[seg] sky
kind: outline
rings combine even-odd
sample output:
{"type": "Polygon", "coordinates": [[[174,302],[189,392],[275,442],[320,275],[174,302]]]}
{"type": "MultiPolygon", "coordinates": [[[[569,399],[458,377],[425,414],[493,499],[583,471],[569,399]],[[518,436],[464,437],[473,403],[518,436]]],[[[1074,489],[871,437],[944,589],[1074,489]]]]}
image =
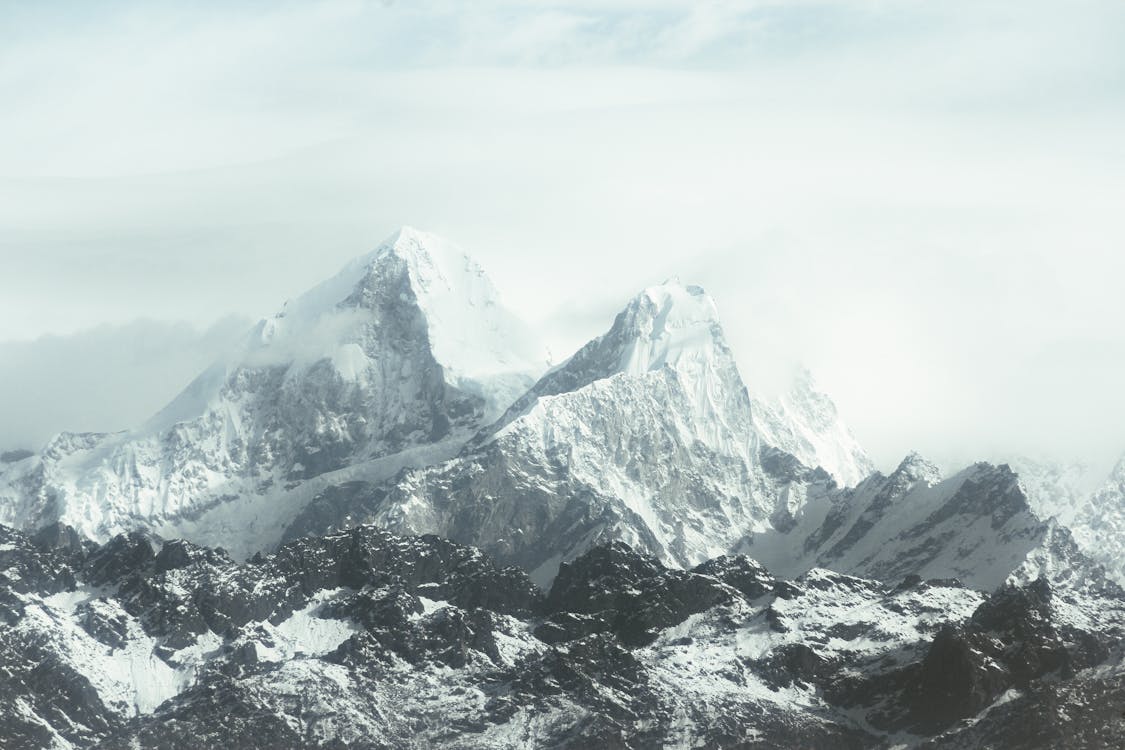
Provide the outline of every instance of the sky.
{"type": "Polygon", "coordinates": [[[1105,465],[1125,452],[1125,210],[1125,5],[1117,1],[890,0],[473,2],[107,2],[0,3],[0,448],[36,445],[61,429],[123,429],[157,409],[234,340],[241,325],[262,317],[406,224],[443,234],[483,263],[511,306],[539,330],[559,358],[608,327],[615,312],[639,289],[672,276],[703,285],[715,298],[744,375],[754,389],[775,389],[795,361],[808,364],[883,469],[914,449],[948,466],[1027,453],[1105,465]]]}

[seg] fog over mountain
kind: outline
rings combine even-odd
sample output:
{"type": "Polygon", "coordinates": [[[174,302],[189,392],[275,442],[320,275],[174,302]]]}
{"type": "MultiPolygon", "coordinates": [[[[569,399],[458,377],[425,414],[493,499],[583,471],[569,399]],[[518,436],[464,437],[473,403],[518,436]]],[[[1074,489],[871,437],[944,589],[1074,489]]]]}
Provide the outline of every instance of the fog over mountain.
{"type": "Polygon", "coordinates": [[[165,405],[207,366],[221,358],[245,335],[251,321],[231,315],[202,330],[186,323],[168,323],[143,319],[127,324],[106,324],[67,335],[47,335],[33,340],[0,342],[0,440],[0,450],[39,449],[53,435],[62,431],[112,431],[131,428],[165,405]]]}
{"type": "MultiPolygon", "coordinates": [[[[182,320],[203,330],[229,313],[257,320],[405,222],[426,227],[471,247],[509,300],[561,357],[592,337],[637,288],[676,275],[704,285],[716,300],[746,379],[768,385],[798,359],[815,370],[879,465],[890,470],[905,451],[917,448],[950,468],[980,457],[1033,452],[1107,463],[1125,447],[1125,383],[1123,219],[1118,205],[1125,183],[1120,83],[1125,73],[1121,3],[883,2],[526,3],[495,0],[466,9],[440,2],[145,4],[119,1],[91,10],[84,3],[7,4],[0,10],[1,92],[7,105],[0,133],[0,342],[40,341],[33,351],[3,344],[4,398],[0,444],[34,444],[58,429],[117,429],[167,395],[208,357],[170,356],[102,357],[85,385],[101,404],[72,409],[56,364],[82,358],[91,326],[182,320]],[[50,402],[33,420],[24,405],[50,402]]],[[[205,336],[197,345],[217,351],[223,343],[205,336]]]]}

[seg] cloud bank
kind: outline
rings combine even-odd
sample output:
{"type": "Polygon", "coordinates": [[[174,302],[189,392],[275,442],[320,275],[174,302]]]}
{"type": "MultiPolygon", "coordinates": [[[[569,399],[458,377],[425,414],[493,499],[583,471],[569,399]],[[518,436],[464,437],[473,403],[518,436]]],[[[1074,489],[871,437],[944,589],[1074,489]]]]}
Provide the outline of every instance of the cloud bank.
{"type": "Polygon", "coordinates": [[[226,356],[243,337],[249,324],[245,319],[228,317],[201,331],[187,324],[138,321],[121,326],[105,325],[67,336],[45,336],[30,341],[0,342],[0,451],[41,448],[53,435],[63,431],[116,431],[138,426],[166,404],[209,364],[226,356]]]}
{"type": "Polygon", "coordinates": [[[340,2],[8,4],[0,13],[0,93],[7,104],[0,135],[0,340],[26,340],[145,317],[207,325],[226,312],[260,318],[406,223],[443,233],[477,255],[516,309],[544,331],[558,357],[604,329],[615,311],[637,290],[674,274],[703,284],[716,298],[747,378],[769,386],[794,358],[810,364],[884,468],[912,448],[949,463],[1013,452],[1046,452],[1104,460],[1125,450],[1125,369],[1122,219],[1125,49],[1119,42],[1125,7],[1109,0],[926,3],[915,0],[672,3],[668,2],[340,2]]]}

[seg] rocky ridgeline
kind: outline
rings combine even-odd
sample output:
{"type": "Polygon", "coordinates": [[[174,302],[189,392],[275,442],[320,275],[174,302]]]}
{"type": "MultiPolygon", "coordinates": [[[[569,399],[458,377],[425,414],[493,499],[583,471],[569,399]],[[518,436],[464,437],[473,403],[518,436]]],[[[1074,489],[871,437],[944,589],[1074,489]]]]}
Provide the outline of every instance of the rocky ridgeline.
{"type": "Polygon", "coordinates": [[[221,550],[131,533],[97,546],[63,526],[51,526],[32,536],[0,526],[0,737],[12,748],[489,747],[649,747],[658,746],[821,747],[936,746],[1109,747],[1125,740],[1121,714],[1125,675],[1119,643],[1125,618],[1125,597],[1115,585],[1059,587],[1042,578],[983,594],[952,580],[905,579],[897,586],[818,569],[782,581],[747,556],[721,556],[689,570],[672,569],[620,542],[596,547],[562,568],[545,595],[518,568],[501,568],[477,550],[431,536],[400,537],[371,526],[291,542],[272,555],[237,563],[221,550]]]}

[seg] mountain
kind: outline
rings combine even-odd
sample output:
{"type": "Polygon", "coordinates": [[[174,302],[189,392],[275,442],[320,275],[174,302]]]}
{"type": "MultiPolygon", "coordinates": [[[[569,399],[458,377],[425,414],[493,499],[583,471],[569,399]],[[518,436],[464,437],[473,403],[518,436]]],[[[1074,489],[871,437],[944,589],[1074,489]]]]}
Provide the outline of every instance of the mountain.
{"type": "Polygon", "coordinates": [[[1105,567],[1107,573],[1119,583],[1125,583],[1125,457],[1115,465],[1106,479],[1099,484],[1087,465],[1080,463],[1065,463],[1044,459],[1019,458],[1013,463],[1031,505],[1041,517],[1052,517],[1072,534],[1074,541],[1086,556],[1105,567]]]}
{"type": "Polygon", "coordinates": [[[1090,557],[1102,564],[1119,583],[1125,583],[1125,456],[1115,466],[1102,486],[1087,496],[1075,511],[1071,526],[1077,542],[1090,557]]]}
{"type": "Polygon", "coordinates": [[[1065,462],[1046,457],[1032,457],[1017,454],[1006,461],[1016,473],[1032,507],[1039,516],[1045,518],[1053,517],[1066,526],[1071,524],[1090,493],[1090,466],[1079,462],[1065,462]]]}
{"type": "Polygon", "coordinates": [[[15,748],[94,748],[707,747],[1115,747],[1125,743],[1120,717],[1125,693],[1125,592],[1112,578],[1125,572],[1125,460],[1098,493],[1072,493],[1070,472],[1043,465],[976,463],[948,477],[915,453],[887,475],[877,471],[807,370],[777,401],[763,398],[744,384],[710,296],[674,281],[648,288],[628,303],[606,332],[548,371],[535,339],[504,307],[480,267],[447,241],[405,228],[253,329],[236,355],[212,367],[147,424],[125,434],[60,434],[41,453],[0,455],[0,743],[15,748]]]}
{"type": "Polygon", "coordinates": [[[791,388],[775,401],[762,397],[757,398],[754,416],[756,429],[773,445],[796,457],[807,466],[821,466],[842,486],[854,487],[875,470],[875,466],[857,439],[841,418],[833,401],[818,385],[810,370],[801,366],[793,376],[791,388]]]}
{"type": "Polygon", "coordinates": [[[1125,593],[1111,585],[1080,590],[1039,579],[985,594],[948,580],[910,579],[891,585],[816,568],[789,581],[744,556],[722,556],[688,570],[669,568],[619,542],[593,548],[562,567],[550,590],[541,593],[519,569],[499,567],[482,552],[434,537],[398,537],[371,526],[286,544],[274,554],[238,564],[223,551],[176,540],[159,544],[140,534],[120,535],[101,545],[82,541],[72,529],[55,525],[31,536],[0,526],[0,739],[10,748],[294,748],[523,747],[937,747],[1106,748],[1125,742],[1120,716],[1125,670],[1118,645],[1125,618],[1125,593]]]}
{"type": "Polygon", "coordinates": [[[791,392],[775,402],[749,395],[721,329],[713,301],[702,290],[674,282],[650,288],[633,300],[608,332],[536,382],[546,360],[534,337],[505,307],[480,266],[452,244],[424,232],[406,228],[254,327],[236,354],[210,368],[153,418],[135,430],[115,434],[61,433],[37,455],[13,457],[0,468],[0,521],[28,530],[63,521],[96,541],[136,528],[223,547],[241,559],[297,535],[372,519],[398,531],[432,531],[483,546],[504,560],[540,568],[537,581],[597,539],[619,538],[655,552],[668,564],[689,565],[725,550],[747,532],[786,522],[801,497],[788,491],[793,476],[820,467],[839,484],[856,484],[872,464],[806,370],[798,374],[791,392]],[[432,474],[435,493],[453,492],[440,477],[497,461],[513,471],[493,478],[508,505],[475,518],[479,492],[493,492],[462,479],[448,511],[405,504],[409,481],[431,481],[410,473],[379,509],[387,482],[405,469],[445,466],[432,474]],[[516,502],[518,494],[539,492],[537,501],[516,502]],[[543,557],[542,534],[557,548],[543,557]],[[556,475],[565,451],[567,476],[556,475]]]}
{"type": "Polygon", "coordinates": [[[829,401],[805,382],[785,413],[752,399],[739,373],[711,298],[699,288],[674,281],[643,290],[616,318],[611,328],[543,377],[492,425],[479,432],[457,458],[434,467],[408,471],[385,484],[356,482],[327,491],[310,503],[287,532],[287,539],[369,521],[401,533],[433,533],[480,547],[503,562],[527,568],[538,583],[549,582],[560,564],[601,541],[620,540],[656,555],[665,564],[688,567],[733,548],[745,534],[787,524],[803,497],[790,489],[796,479],[835,485],[828,473],[816,467],[818,449],[852,472],[869,461],[853,441],[827,449],[832,435],[845,434],[829,401]],[[781,414],[796,413],[802,418],[790,424],[781,414]]]}
{"type": "Polygon", "coordinates": [[[1035,511],[1019,478],[1008,465],[975,464],[947,478],[935,466],[916,454],[909,455],[890,476],[876,472],[854,488],[838,488],[816,483],[803,491],[805,499],[791,526],[750,534],[736,550],[751,555],[782,575],[793,576],[818,567],[892,583],[912,574],[931,579],[955,579],[976,590],[991,591],[1010,581],[1031,581],[1041,576],[1053,583],[1075,585],[1104,573],[1089,555],[1081,553],[1070,531],[1052,518],[1042,519],[1035,511]]]}
{"type": "Polygon", "coordinates": [[[405,227],[372,252],[354,260],[332,278],[295,299],[251,330],[237,355],[208,369],[168,406],[137,430],[114,434],[61,434],[36,456],[9,464],[0,479],[0,521],[30,530],[60,520],[95,540],[138,528],[223,546],[241,556],[276,544],[285,526],[315,492],[346,477],[384,478],[411,464],[426,464],[455,454],[466,440],[496,417],[545,370],[545,358],[533,335],[505,308],[482,268],[451,243],[405,227]]]}

